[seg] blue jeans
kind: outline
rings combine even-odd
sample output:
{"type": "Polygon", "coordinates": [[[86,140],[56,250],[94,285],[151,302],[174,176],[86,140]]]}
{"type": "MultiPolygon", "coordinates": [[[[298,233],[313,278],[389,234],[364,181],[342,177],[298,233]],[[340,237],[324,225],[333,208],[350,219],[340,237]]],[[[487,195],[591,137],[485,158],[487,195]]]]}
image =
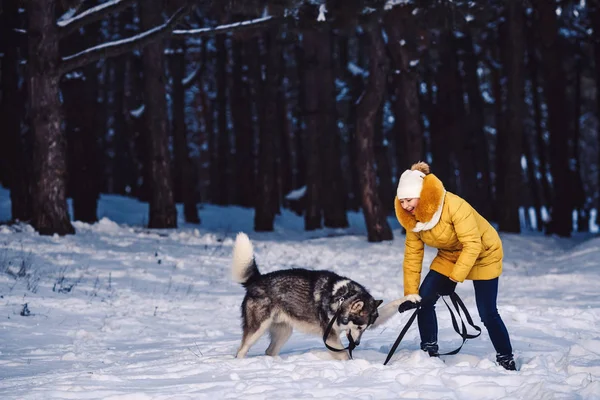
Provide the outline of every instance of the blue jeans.
{"type": "MultiPolygon", "coordinates": [[[[423,350],[437,353],[438,349],[437,339],[438,331],[437,319],[435,311],[435,305],[440,296],[449,294],[454,291],[456,284],[447,277],[431,269],[420,286],[419,293],[422,299],[421,308],[418,314],[418,323],[421,340],[421,346],[423,350]]],[[[496,304],[499,278],[488,280],[473,280],[477,308],[481,319],[487,330],[498,357],[512,356],[512,348],[508,332],[498,312],[496,304]]]]}

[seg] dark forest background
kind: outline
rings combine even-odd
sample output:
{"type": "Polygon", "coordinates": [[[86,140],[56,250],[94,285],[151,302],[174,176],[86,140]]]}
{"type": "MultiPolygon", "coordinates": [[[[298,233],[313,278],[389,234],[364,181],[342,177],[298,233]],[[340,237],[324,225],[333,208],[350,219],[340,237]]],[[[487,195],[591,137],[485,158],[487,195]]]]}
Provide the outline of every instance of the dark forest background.
{"type": "Polygon", "coordinates": [[[363,210],[370,241],[391,240],[392,232],[386,218],[391,215],[398,176],[415,161],[426,160],[448,190],[461,195],[504,232],[520,232],[522,226],[562,236],[589,229],[591,210],[599,210],[600,162],[598,126],[600,78],[600,0],[411,1],[387,0],[172,0],[44,0],[1,0],[0,29],[0,184],[10,189],[13,221],[28,221],[42,234],[74,234],[71,219],[89,222],[97,221],[97,202],[101,192],[132,196],[149,203],[148,228],[176,228],[176,201],[184,204],[185,221],[201,224],[201,202],[255,208],[255,231],[272,231],[275,217],[284,206],[304,215],[306,230],[348,226],[347,210],[363,210]],[[68,214],[67,197],[72,198],[74,216],[68,214]]]}

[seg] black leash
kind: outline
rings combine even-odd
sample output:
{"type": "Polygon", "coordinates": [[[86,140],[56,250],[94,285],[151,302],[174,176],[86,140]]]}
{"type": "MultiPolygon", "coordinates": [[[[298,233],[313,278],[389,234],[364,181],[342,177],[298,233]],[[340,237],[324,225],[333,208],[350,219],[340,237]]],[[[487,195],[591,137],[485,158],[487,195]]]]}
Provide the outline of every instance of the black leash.
{"type": "Polygon", "coordinates": [[[342,308],[341,306],[343,302],[343,298],[342,298],[338,307],[334,315],[331,319],[329,323],[324,332],[323,339],[325,346],[330,350],[336,352],[340,352],[348,350],[349,356],[352,360],[352,351],[357,347],[352,337],[351,333],[348,334],[349,344],[347,347],[340,349],[331,346],[327,343],[327,339],[331,332],[333,325],[337,320],[341,314],[342,308]]]}
{"type": "MultiPolygon", "coordinates": [[[[449,295],[449,296],[453,305],[457,312],[461,321],[461,330],[459,331],[457,320],[451,308],[446,301],[443,296],[441,296],[450,313],[454,330],[462,337],[463,341],[461,345],[455,350],[438,355],[451,355],[456,354],[460,351],[467,339],[473,339],[478,337],[481,333],[481,329],[479,326],[475,325],[466,307],[458,295],[454,292],[449,295]],[[461,308],[470,326],[477,330],[478,334],[469,334],[466,327],[461,314],[461,308]]],[[[401,313],[412,308],[416,308],[408,321],[400,333],[389,352],[384,363],[385,366],[392,357],[406,333],[415,320],[420,309],[421,308],[420,303],[411,303],[415,306],[409,305],[404,307],[400,306],[398,311],[401,313]]]]}
{"type": "Polygon", "coordinates": [[[383,365],[386,365],[392,357],[401,341],[412,324],[416,318],[421,305],[417,305],[415,310],[406,324],[400,333],[389,352],[383,365]]]}
{"type": "Polygon", "coordinates": [[[467,339],[473,339],[478,337],[481,333],[481,329],[479,326],[475,325],[466,307],[458,295],[454,292],[449,295],[450,299],[456,310],[461,321],[461,331],[458,330],[458,326],[457,321],[454,314],[452,310],[446,301],[442,296],[442,298],[448,309],[451,315],[453,327],[456,332],[461,336],[463,340],[460,346],[456,349],[450,352],[444,353],[439,355],[451,355],[456,354],[460,351],[467,339]],[[469,324],[473,328],[478,331],[477,334],[468,334],[465,324],[461,315],[460,309],[462,309],[469,324]]]}

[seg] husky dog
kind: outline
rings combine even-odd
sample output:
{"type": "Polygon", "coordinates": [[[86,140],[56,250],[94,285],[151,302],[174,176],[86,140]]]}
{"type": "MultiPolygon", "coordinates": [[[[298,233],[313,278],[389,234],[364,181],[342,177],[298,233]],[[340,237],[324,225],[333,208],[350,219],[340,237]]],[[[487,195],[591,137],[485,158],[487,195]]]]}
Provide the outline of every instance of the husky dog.
{"type": "MultiPolygon", "coordinates": [[[[265,332],[270,331],[271,342],[266,351],[266,355],[277,356],[295,328],[305,333],[323,336],[331,319],[341,307],[339,315],[332,327],[326,342],[329,346],[339,349],[344,349],[339,337],[342,332],[346,332],[347,338],[357,346],[360,342],[362,334],[368,327],[382,324],[396,313],[398,307],[405,299],[396,300],[378,309],[383,300],[376,300],[358,283],[329,271],[317,271],[298,268],[277,271],[262,275],[259,271],[255,261],[253,247],[247,235],[240,232],[236,238],[233,251],[232,273],[234,280],[246,287],[246,294],[242,303],[242,315],[243,335],[241,345],[236,355],[237,359],[245,357],[250,348],[265,332]]],[[[349,359],[347,351],[336,352],[329,350],[331,355],[336,359],[345,360],[349,359]]]]}

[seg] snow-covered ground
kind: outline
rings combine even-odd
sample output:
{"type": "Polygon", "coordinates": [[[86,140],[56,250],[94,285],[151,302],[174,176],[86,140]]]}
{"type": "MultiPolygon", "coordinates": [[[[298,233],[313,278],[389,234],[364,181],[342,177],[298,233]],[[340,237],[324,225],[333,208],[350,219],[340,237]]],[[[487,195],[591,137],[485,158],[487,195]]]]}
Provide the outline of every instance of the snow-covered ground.
{"type": "MultiPolygon", "coordinates": [[[[180,229],[155,231],[142,227],[147,220],[147,205],[116,196],[102,196],[99,209],[100,222],[92,225],[74,222],[78,234],[65,237],[42,237],[25,225],[0,227],[0,399],[284,399],[307,398],[371,399],[600,399],[600,238],[583,237],[560,239],[533,234],[503,235],[506,259],[500,287],[499,308],[511,335],[519,372],[509,372],[496,365],[493,348],[485,330],[480,338],[468,341],[458,355],[432,359],[418,349],[417,325],[412,327],[388,366],[381,364],[409,315],[397,315],[382,327],[366,332],[351,361],[331,361],[319,337],[294,333],[278,358],[263,355],[269,339],[262,338],[242,361],[234,358],[241,337],[240,306],[245,290],[230,280],[230,261],[233,239],[238,231],[246,231],[254,243],[260,269],[264,272],[293,267],[329,269],[363,283],[375,297],[390,301],[403,295],[402,279],[403,237],[395,220],[390,219],[396,237],[393,242],[368,244],[362,214],[350,214],[351,229],[303,232],[303,219],[287,211],[277,217],[275,233],[253,233],[253,211],[235,207],[205,206],[201,211],[202,225],[180,224],[180,229]]],[[[460,343],[444,307],[439,307],[440,351],[453,349],[460,343]]],[[[458,292],[478,321],[471,282],[458,285],[458,292]]],[[[9,192],[0,188],[0,221],[10,217],[9,192]]],[[[435,254],[427,250],[426,264],[435,254]]]]}

